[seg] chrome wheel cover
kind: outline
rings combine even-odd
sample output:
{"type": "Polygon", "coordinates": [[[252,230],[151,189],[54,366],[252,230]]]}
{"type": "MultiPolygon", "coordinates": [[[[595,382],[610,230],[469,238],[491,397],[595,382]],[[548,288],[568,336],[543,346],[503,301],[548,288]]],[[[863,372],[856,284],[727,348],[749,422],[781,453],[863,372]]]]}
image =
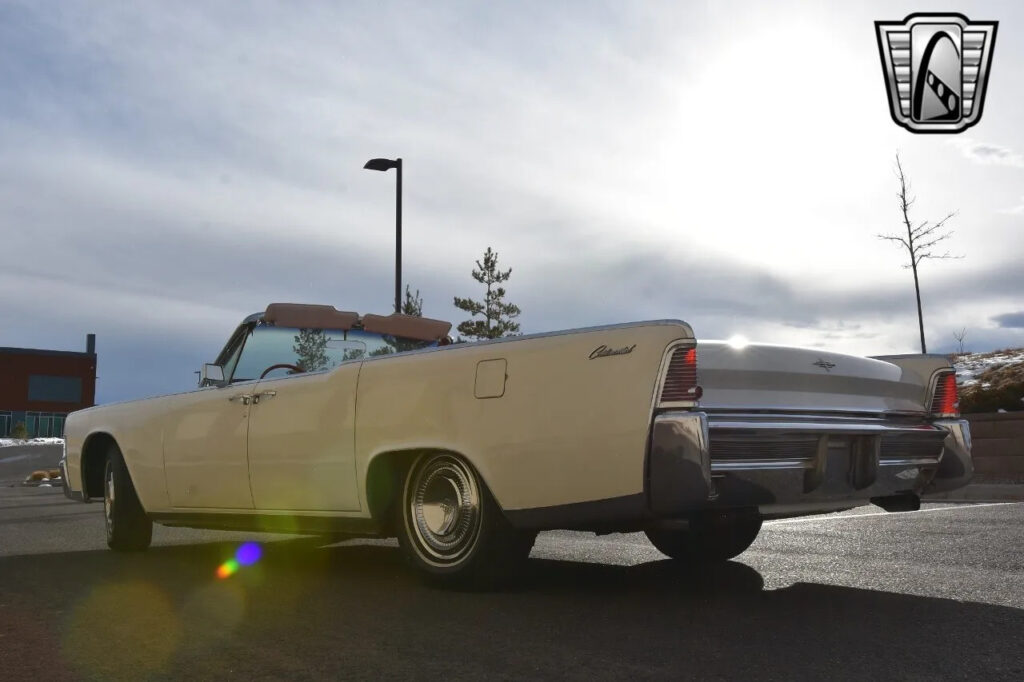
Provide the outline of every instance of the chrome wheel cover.
{"type": "Polygon", "coordinates": [[[481,520],[480,495],[475,475],[466,463],[450,455],[433,455],[418,464],[411,475],[407,487],[408,522],[411,536],[424,559],[439,565],[450,565],[463,559],[474,547],[479,535],[481,520]]]}

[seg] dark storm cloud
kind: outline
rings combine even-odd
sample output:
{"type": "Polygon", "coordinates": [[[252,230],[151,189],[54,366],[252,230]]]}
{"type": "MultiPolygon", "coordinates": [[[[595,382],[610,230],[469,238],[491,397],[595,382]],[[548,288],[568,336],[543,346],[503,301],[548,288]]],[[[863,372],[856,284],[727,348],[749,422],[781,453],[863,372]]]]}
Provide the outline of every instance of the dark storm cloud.
{"type": "MultiPolygon", "coordinates": [[[[873,327],[880,321],[901,319],[914,312],[914,291],[909,275],[904,286],[863,284],[836,290],[790,281],[758,267],[719,259],[712,261],[698,255],[637,247],[612,253],[576,246],[572,265],[558,264],[530,274],[534,282],[513,281],[510,287],[533,331],[627,320],[676,317],[689,321],[702,336],[717,337],[744,326],[763,324],[788,326],[828,340],[875,338],[877,334],[873,327]]],[[[1024,290],[1024,270],[1014,261],[988,269],[969,270],[954,274],[924,271],[921,290],[927,311],[984,301],[994,297],[1014,297],[1024,290]]]]}
{"type": "MultiPolygon", "coordinates": [[[[23,342],[52,347],[78,347],[77,337],[89,331],[99,334],[99,399],[106,401],[184,390],[195,383],[192,373],[203,362],[212,360],[240,318],[275,301],[331,303],[343,307],[359,306],[360,302],[379,301],[376,311],[387,312],[392,296],[392,266],[386,260],[378,261],[357,250],[307,243],[293,244],[284,236],[255,240],[233,239],[217,233],[142,232],[125,248],[125,235],[99,233],[93,242],[76,250],[73,264],[65,261],[13,264],[4,274],[4,283],[17,279],[30,294],[0,295],[0,308],[5,318],[20,320],[20,333],[35,340],[23,342]]],[[[425,276],[414,285],[430,284],[425,276]]]]}
{"type": "Polygon", "coordinates": [[[1008,328],[1020,328],[1024,329],[1024,311],[1019,312],[1001,314],[992,317],[992,321],[996,323],[999,327],[1008,328]]]}
{"type": "MultiPolygon", "coordinates": [[[[193,370],[213,358],[240,318],[275,301],[327,303],[362,312],[388,312],[393,298],[393,263],[389,251],[354,245],[362,235],[342,232],[334,238],[307,234],[283,224],[261,230],[151,214],[128,219],[87,204],[69,206],[77,221],[70,227],[50,226],[65,246],[46,259],[12,260],[0,275],[0,313],[18,321],[26,343],[77,349],[85,332],[100,334],[100,399],[106,401],[187,389],[194,384],[193,370]]],[[[523,331],[528,333],[633,320],[673,317],[687,320],[703,338],[714,338],[763,325],[781,325],[807,330],[808,343],[874,337],[874,322],[903,317],[913,311],[913,286],[887,287],[864,285],[836,291],[787,280],[759,267],[669,247],[660,249],[638,245],[609,247],[578,232],[567,230],[534,238],[545,248],[515,257],[503,253],[503,266],[513,266],[508,298],[523,307],[523,331]]],[[[469,278],[472,261],[451,266],[410,250],[403,279],[422,291],[426,314],[459,323],[465,316],[451,305],[452,295],[480,297],[479,286],[469,278]]],[[[926,307],[1015,295],[1024,289],[1024,273],[1012,263],[994,269],[969,271],[939,280],[927,272],[923,284],[926,307]]]]}
{"type": "Polygon", "coordinates": [[[531,328],[562,328],[590,324],[670,317],[686,320],[704,337],[719,337],[738,329],[748,329],[759,324],[786,324],[809,329],[841,330],[836,321],[849,315],[856,308],[896,307],[881,294],[876,303],[860,303],[855,296],[829,300],[804,287],[787,282],[771,272],[737,262],[710,260],[699,255],[637,247],[612,253],[596,249],[586,250],[576,249],[570,265],[554,264],[539,272],[530,273],[533,284],[520,282],[515,288],[531,328]]]}

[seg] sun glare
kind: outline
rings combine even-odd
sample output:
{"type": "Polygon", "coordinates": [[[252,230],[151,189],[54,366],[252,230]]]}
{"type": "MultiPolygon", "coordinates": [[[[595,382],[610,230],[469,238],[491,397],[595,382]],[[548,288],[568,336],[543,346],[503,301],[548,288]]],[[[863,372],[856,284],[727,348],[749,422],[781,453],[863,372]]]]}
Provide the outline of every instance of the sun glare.
{"type": "Polygon", "coordinates": [[[727,340],[727,344],[732,348],[736,350],[741,350],[749,344],[749,340],[745,336],[736,334],[738,335],[734,335],[727,340]]]}

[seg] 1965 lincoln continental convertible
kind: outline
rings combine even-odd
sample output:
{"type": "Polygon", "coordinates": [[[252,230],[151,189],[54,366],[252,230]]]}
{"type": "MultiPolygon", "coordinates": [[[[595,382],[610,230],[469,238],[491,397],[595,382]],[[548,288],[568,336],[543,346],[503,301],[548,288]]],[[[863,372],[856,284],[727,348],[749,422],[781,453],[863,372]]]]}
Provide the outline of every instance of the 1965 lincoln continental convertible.
{"type": "Polygon", "coordinates": [[[444,580],[487,580],[508,575],[528,555],[538,530],[562,528],[606,532],[644,531],[658,551],[687,563],[724,561],[741,553],[755,540],[764,519],[833,511],[872,502],[891,512],[918,509],[921,493],[959,488],[973,476],[968,424],[958,418],[955,376],[945,357],[920,355],[865,358],[791,347],[700,342],[682,321],[662,320],[515,337],[470,344],[450,344],[447,322],[397,315],[359,315],[325,306],[275,304],[243,321],[193,392],[90,408],[67,417],[64,465],[66,495],[85,501],[103,498],[108,545],[117,550],[142,550],[150,544],[152,523],[192,527],[356,536],[397,536],[412,563],[428,576],[444,580]]]}

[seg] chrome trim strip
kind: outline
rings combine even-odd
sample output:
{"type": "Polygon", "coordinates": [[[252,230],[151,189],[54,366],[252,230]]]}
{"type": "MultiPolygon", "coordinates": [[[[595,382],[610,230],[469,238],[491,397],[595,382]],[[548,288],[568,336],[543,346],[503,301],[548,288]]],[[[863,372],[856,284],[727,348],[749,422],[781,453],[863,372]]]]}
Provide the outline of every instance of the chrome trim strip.
{"type": "Polygon", "coordinates": [[[882,419],[898,418],[927,420],[930,415],[926,410],[918,411],[894,410],[881,411],[850,408],[839,408],[825,407],[810,409],[805,406],[774,406],[770,408],[759,408],[752,406],[727,406],[708,403],[702,400],[701,405],[710,417],[739,415],[768,416],[783,418],[813,417],[821,418],[882,419]]]}
{"type": "Polygon", "coordinates": [[[948,356],[936,353],[906,353],[904,354],[894,354],[874,356],[867,356],[871,359],[880,360],[888,363],[891,359],[924,358],[929,358],[947,360],[948,362],[948,356]]]}
{"type": "Polygon", "coordinates": [[[700,401],[668,401],[659,403],[658,407],[662,409],[689,409],[697,407],[700,401]]]}
{"type": "Polygon", "coordinates": [[[774,407],[769,409],[743,408],[717,408],[704,405],[704,410],[711,420],[733,418],[785,420],[811,420],[858,421],[862,422],[875,421],[889,423],[896,420],[927,422],[928,413],[895,411],[887,412],[869,412],[839,409],[791,409],[774,407]]]}
{"type": "Polygon", "coordinates": [[[814,468],[814,461],[809,459],[782,459],[778,460],[711,460],[711,472],[728,471],[761,470],[787,470],[796,469],[801,470],[814,468]]]}
{"type": "Polygon", "coordinates": [[[922,466],[937,466],[941,457],[923,457],[921,458],[883,458],[879,460],[879,466],[911,466],[915,465],[922,466]]]}
{"type": "Polygon", "coordinates": [[[852,422],[824,420],[814,421],[791,420],[787,421],[765,421],[750,419],[712,419],[709,420],[709,430],[744,430],[749,432],[764,431],[789,431],[807,433],[850,433],[863,435],[878,434],[896,434],[919,435],[923,433],[941,433],[945,430],[930,424],[922,424],[918,426],[909,426],[886,423],[880,420],[874,421],[852,422]]]}

